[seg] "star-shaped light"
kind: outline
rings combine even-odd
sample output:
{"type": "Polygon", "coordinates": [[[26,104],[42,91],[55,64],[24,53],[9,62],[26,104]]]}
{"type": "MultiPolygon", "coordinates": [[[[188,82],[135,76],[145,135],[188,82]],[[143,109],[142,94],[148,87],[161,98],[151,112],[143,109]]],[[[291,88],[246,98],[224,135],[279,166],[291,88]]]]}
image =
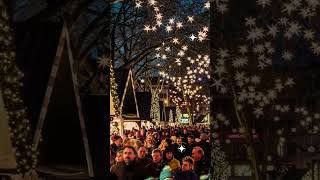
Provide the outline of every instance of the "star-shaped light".
{"type": "Polygon", "coordinates": [[[150,25],[145,25],[144,30],[148,33],[150,31],[151,31],[150,25]]]}
{"type": "Polygon", "coordinates": [[[139,9],[140,8],[142,7],[141,2],[139,1],[137,1],[135,7],[139,9]]]}
{"type": "Polygon", "coordinates": [[[243,45],[239,47],[239,52],[243,55],[248,52],[248,49],[246,45],[243,45]]]}
{"type": "Polygon", "coordinates": [[[210,2],[208,1],[206,2],[204,7],[208,9],[210,8],[210,2]]]}
{"type": "Polygon", "coordinates": [[[184,45],[186,46],[182,46],[182,50],[186,51],[188,48],[188,46],[184,45]]]}
{"type": "Polygon", "coordinates": [[[317,43],[313,42],[311,46],[311,48],[314,54],[316,55],[320,55],[320,45],[317,43]]]}
{"type": "Polygon", "coordinates": [[[261,8],[265,8],[265,7],[270,5],[271,4],[271,0],[257,0],[257,4],[261,6],[263,7],[261,8]]]}
{"type": "Polygon", "coordinates": [[[191,41],[193,41],[197,38],[196,37],[193,33],[190,37],[191,41]]]}
{"type": "Polygon", "coordinates": [[[168,32],[168,33],[172,31],[172,29],[173,31],[172,26],[168,25],[167,27],[166,25],[166,32],[168,32]]]}
{"type": "Polygon", "coordinates": [[[151,29],[153,32],[157,30],[156,26],[153,26],[151,29]]]}
{"type": "Polygon", "coordinates": [[[203,27],[203,32],[208,32],[209,30],[210,29],[206,26],[203,27]]]}
{"type": "Polygon", "coordinates": [[[295,83],[293,78],[288,78],[285,83],[285,85],[290,87],[294,85],[295,83]]]}
{"type": "Polygon", "coordinates": [[[218,88],[224,87],[222,83],[222,79],[216,80],[217,79],[213,79],[214,83],[212,85],[214,88],[215,86],[217,91],[220,89],[218,88]]]}
{"type": "Polygon", "coordinates": [[[188,22],[192,23],[194,21],[194,17],[192,16],[188,16],[188,22]]]}
{"type": "Polygon", "coordinates": [[[159,28],[162,24],[162,22],[161,21],[157,21],[156,23],[158,27],[159,25],[159,28]]]}
{"type": "Polygon", "coordinates": [[[175,19],[174,18],[170,18],[169,20],[169,24],[174,24],[175,19]]]}
{"type": "Polygon", "coordinates": [[[287,50],[286,49],[282,55],[282,58],[286,61],[291,61],[293,57],[293,54],[289,51],[287,50]]]}
{"type": "Polygon", "coordinates": [[[182,22],[177,22],[176,25],[177,28],[179,29],[183,27],[182,22]]]}
{"type": "Polygon", "coordinates": [[[288,22],[288,18],[284,17],[282,17],[279,19],[279,23],[282,25],[286,26],[288,22]]]}
{"type": "Polygon", "coordinates": [[[163,16],[161,13],[157,13],[156,16],[156,20],[162,20],[163,16]]]}
{"type": "Polygon", "coordinates": [[[273,38],[276,37],[276,36],[279,31],[277,26],[275,25],[271,25],[273,26],[268,26],[268,30],[269,29],[267,33],[267,34],[272,36],[273,38]]]}
{"type": "Polygon", "coordinates": [[[197,38],[199,39],[198,40],[201,42],[205,39],[205,38],[201,36],[197,38]]]}
{"type": "Polygon", "coordinates": [[[172,42],[175,44],[179,44],[179,39],[177,38],[173,38],[172,42]]]}
{"type": "Polygon", "coordinates": [[[101,57],[103,58],[97,58],[99,59],[98,62],[98,67],[103,68],[104,68],[110,65],[110,60],[105,56],[101,57]]]}
{"type": "Polygon", "coordinates": [[[300,24],[296,22],[291,22],[289,26],[289,29],[288,30],[291,34],[298,35],[302,28],[302,26],[300,26],[300,24]]]}
{"type": "Polygon", "coordinates": [[[154,7],[154,11],[157,12],[159,11],[159,8],[158,7],[154,7]]]}
{"type": "Polygon", "coordinates": [[[311,30],[305,30],[304,33],[304,38],[308,40],[313,40],[314,38],[315,32],[311,30]]]}
{"type": "Polygon", "coordinates": [[[259,76],[255,75],[251,77],[251,82],[256,85],[257,84],[259,84],[261,82],[261,78],[259,76]]]}
{"type": "Polygon", "coordinates": [[[154,0],[149,0],[149,3],[151,6],[156,4],[157,2],[154,0]]]}
{"type": "Polygon", "coordinates": [[[256,19],[257,18],[249,17],[247,18],[245,18],[245,22],[246,20],[245,25],[251,27],[252,27],[256,25],[256,21],[255,23],[256,19]]]}
{"type": "Polygon", "coordinates": [[[217,7],[218,12],[222,14],[224,14],[228,9],[227,4],[218,4],[217,7]]]}
{"type": "Polygon", "coordinates": [[[185,55],[185,52],[181,50],[182,51],[179,51],[177,55],[181,57],[185,55]]]}
{"type": "Polygon", "coordinates": [[[282,12],[287,13],[289,15],[297,8],[291,3],[284,3],[283,6],[282,12]]]}

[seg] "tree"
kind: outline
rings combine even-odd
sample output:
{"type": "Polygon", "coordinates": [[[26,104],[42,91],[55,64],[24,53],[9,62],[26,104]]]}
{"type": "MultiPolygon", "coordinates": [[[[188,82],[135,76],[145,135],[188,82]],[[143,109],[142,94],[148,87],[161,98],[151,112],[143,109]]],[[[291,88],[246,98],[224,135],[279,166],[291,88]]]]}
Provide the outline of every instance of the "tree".
{"type": "Polygon", "coordinates": [[[157,91],[153,90],[151,90],[152,99],[151,101],[151,105],[150,116],[152,120],[156,122],[160,122],[160,112],[159,97],[157,91]]]}
{"type": "MultiPolygon", "coordinates": [[[[208,82],[209,77],[209,64],[210,60],[208,55],[209,49],[207,38],[208,28],[208,13],[205,1],[200,0],[188,3],[181,1],[162,2],[158,1],[149,1],[144,4],[142,1],[136,1],[135,5],[139,12],[147,12],[148,16],[144,18],[141,24],[137,29],[140,29],[139,33],[133,40],[145,42],[136,47],[140,49],[148,49],[150,53],[141,60],[141,63],[135,64],[138,68],[136,72],[136,76],[153,75],[162,77],[165,81],[169,89],[170,100],[177,105],[185,105],[190,115],[194,113],[208,110],[209,100],[208,96],[209,92],[209,88],[205,88],[204,84],[208,82]]],[[[125,47],[121,56],[123,58],[128,58],[124,55],[125,47]]]]}
{"type": "Polygon", "coordinates": [[[0,60],[1,58],[0,67],[0,91],[2,92],[3,96],[4,105],[5,109],[8,113],[11,140],[14,151],[14,153],[17,163],[17,173],[25,176],[30,175],[30,172],[35,170],[37,163],[37,154],[36,150],[33,145],[32,141],[32,137],[30,123],[27,117],[27,110],[22,99],[22,81],[23,75],[17,65],[15,59],[15,55],[13,41],[13,33],[10,22],[10,16],[8,12],[8,5],[6,1],[0,0],[0,10],[1,14],[0,19],[0,60]]]}
{"type": "Polygon", "coordinates": [[[285,138],[285,132],[288,132],[288,123],[279,123],[280,119],[287,120],[293,117],[288,113],[300,103],[293,102],[286,94],[298,93],[292,89],[297,82],[302,82],[299,78],[297,74],[293,74],[295,68],[299,66],[297,62],[302,61],[303,56],[296,56],[302,48],[306,51],[304,54],[310,60],[319,54],[316,49],[319,47],[315,42],[315,37],[313,36],[312,23],[316,15],[314,7],[319,6],[309,1],[305,4],[298,3],[294,1],[287,3],[278,2],[273,4],[269,1],[260,0],[255,2],[251,1],[242,5],[237,6],[235,2],[232,7],[238,7],[229,11],[234,17],[223,18],[231,22],[222,21],[222,15],[214,15],[214,19],[217,20],[215,24],[219,30],[217,34],[217,41],[213,42],[213,73],[212,86],[215,88],[212,108],[215,114],[214,118],[213,127],[218,132],[229,132],[231,127],[233,132],[238,132],[244,135],[247,157],[251,164],[254,179],[266,179],[266,167],[274,146],[285,138]],[[263,147],[258,149],[263,151],[263,156],[257,157],[257,148],[254,144],[256,134],[259,134],[263,147]],[[244,23],[238,27],[233,25],[235,21],[244,23]],[[252,13],[243,19],[245,11],[252,13]],[[261,171],[258,167],[259,162],[263,167],[261,171]],[[226,29],[230,28],[230,31],[223,31],[222,26],[226,29]],[[282,12],[278,11],[277,7],[282,7],[282,12]],[[311,20],[307,24],[303,23],[307,19],[311,20]],[[224,107],[220,107],[219,103],[225,103],[224,107]],[[224,116],[228,114],[227,118],[224,116]]]}
{"type": "Polygon", "coordinates": [[[176,122],[180,122],[180,120],[182,116],[182,114],[179,106],[176,106],[176,122]]]}
{"type": "Polygon", "coordinates": [[[173,114],[172,110],[170,110],[169,115],[169,123],[173,123],[173,114]]]}

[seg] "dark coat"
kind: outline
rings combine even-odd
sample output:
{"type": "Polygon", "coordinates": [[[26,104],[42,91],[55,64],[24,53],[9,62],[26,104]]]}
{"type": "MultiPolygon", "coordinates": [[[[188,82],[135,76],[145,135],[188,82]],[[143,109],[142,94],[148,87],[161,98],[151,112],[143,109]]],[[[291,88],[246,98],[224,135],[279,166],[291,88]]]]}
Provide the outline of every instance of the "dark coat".
{"type": "Polygon", "coordinates": [[[148,177],[159,177],[161,172],[163,169],[165,165],[163,162],[159,164],[153,162],[151,163],[146,166],[145,166],[148,173],[147,174],[148,177]]]}
{"type": "Polygon", "coordinates": [[[137,165],[141,166],[145,166],[144,167],[153,162],[152,161],[150,158],[148,158],[146,157],[141,159],[139,158],[136,159],[137,165]]]}
{"type": "Polygon", "coordinates": [[[207,175],[209,174],[210,162],[207,158],[203,157],[200,161],[195,162],[194,171],[195,171],[197,175],[201,176],[202,175],[207,175]]]}
{"type": "Polygon", "coordinates": [[[145,167],[139,165],[135,162],[134,164],[130,165],[129,166],[124,163],[120,163],[113,166],[112,167],[110,171],[112,180],[142,180],[148,178],[146,173],[147,171],[145,167]]]}
{"type": "Polygon", "coordinates": [[[196,143],[196,146],[199,146],[204,150],[205,154],[206,157],[210,157],[211,155],[211,144],[210,143],[205,141],[206,140],[201,140],[200,142],[196,143]]]}
{"type": "Polygon", "coordinates": [[[174,179],[177,180],[199,180],[199,177],[193,170],[189,171],[185,171],[183,172],[180,168],[174,175],[174,179]]]}

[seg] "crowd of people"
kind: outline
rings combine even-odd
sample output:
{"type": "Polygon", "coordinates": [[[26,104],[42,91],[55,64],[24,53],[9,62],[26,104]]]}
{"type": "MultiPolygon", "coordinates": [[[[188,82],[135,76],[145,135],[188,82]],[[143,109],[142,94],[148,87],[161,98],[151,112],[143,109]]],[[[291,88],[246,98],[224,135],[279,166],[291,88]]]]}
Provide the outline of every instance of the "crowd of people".
{"type": "Polygon", "coordinates": [[[125,131],[123,136],[115,135],[112,136],[110,149],[111,179],[120,180],[138,180],[151,179],[168,180],[172,179],[177,180],[192,180],[205,179],[208,177],[210,166],[210,153],[211,149],[210,138],[210,131],[209,127],[203,125],[187,126],[178,125],[180,126],[170,126],[146,128],[127,130],[125,131]]]}

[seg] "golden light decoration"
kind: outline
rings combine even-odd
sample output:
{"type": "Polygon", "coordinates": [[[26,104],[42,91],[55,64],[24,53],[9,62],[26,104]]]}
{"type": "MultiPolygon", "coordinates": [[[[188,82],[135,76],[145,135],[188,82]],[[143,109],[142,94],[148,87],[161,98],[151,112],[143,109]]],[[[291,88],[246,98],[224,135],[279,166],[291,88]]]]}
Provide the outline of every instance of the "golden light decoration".
{"type": "Polygon", "coordinates": [[[13,42],[12,30],[9,25],[9,17],[5,4],[2,0],[0,0],[0,12],[2,12],[0,18],[0,64],[0,87],[3,94],[4,105],[7,112],[8,112],[9,124],[10,135],[12,144],[16,158],[17,166],[17,172],[21,174],[25,174],[36,168],[37,162],[37,156],[38,154],[32,142],[32,137],[30,125],[30,122],[27,116],[27,110],[22,99],[22,83],[23,73],[19,70],[17,65],[15,61],[15,54],[12,42],[13,42]]]}

